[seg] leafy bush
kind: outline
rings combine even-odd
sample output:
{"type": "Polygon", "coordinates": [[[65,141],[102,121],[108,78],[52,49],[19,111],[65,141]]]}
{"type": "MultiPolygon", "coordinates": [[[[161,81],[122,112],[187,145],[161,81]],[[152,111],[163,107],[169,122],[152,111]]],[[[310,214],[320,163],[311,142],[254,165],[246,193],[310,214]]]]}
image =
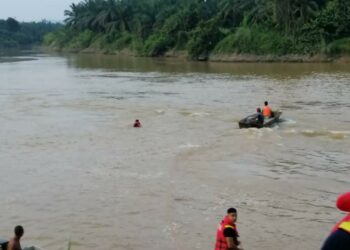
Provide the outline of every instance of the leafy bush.
{"type": "Polygon", "coordinates": [[[185,49],[189,39],[189,35],[188,32],[182,31],[180,31],[177,35],[177,39],[175,47],[176,50],[181,50],[185,49]]]}
{"type": "Polygon", "coordinates": [[[225,35],[218,28],[217,20],[213,19],[205,22],[200,23],[198,27],[194,31],[191,35],[190,39],[187,46],[189,55],[193,59],[206,59],[209,53],[223,37],[225,35]]]}
{"type": "Polygon", "coordinates": [[[326,52],[331,55],[341,55],[345,54],[350,55],[350,38],[344,38],[342,39],[341,39],[334,41],[327,46],[327,48],[326,52]]]}
{"type": "Polygon", "coordinates": [[[251,53],[260,55],[261,54],[272,54],[281,55],[289,53],[295,53],[294,44],[292,39],[286,36],[282,35],[275,31],[268,30],[257,26],[252,27],[242,27],[238,28],[235,32],[229,35],[219,42],[215,48],[213,52],[216,54],[233,53],[251,53]]]}
{"type": "Polygon", "coordinates": [[[114,43],[113,47],[118,50],[122,50],[122,49],[130,47],[132,44],[133,38],[132,34],[131,34],[127,32],[123,32],[114,43]]]}
{"type": "Polygon", "coordinates": [[[49,33],[45,35],[43,40],[43,44],[46,46],[52,46],[55,42],[57,38],[55,33],[49,33]]]}
{"type": "Polygon", "coordinates": [[[149,37],[146,41],[144,45],[144,54],[148,56],[158,56],[162,55],[172,46],[173,42],[173,41],[170,37],[165,35],[161,33],[157,33],[159,34],[154,34],[149,37]]]}

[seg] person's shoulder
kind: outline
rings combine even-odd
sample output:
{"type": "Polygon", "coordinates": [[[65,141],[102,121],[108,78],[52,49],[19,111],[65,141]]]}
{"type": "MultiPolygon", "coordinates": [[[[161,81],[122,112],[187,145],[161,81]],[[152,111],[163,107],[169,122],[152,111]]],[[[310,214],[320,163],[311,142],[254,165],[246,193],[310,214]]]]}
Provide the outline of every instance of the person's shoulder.
{"type": "Polygon", "coordinates": [[[236,232],[233,227],[226,227],[224,230],[224,236],[227,237],[236,237],[236,232]]]}
{"type": "Polygon", "coordinates": [[[7,245],[7,250],[14,250],[15,248],[15,243],[14,239],[10,239],[7,245]]]}

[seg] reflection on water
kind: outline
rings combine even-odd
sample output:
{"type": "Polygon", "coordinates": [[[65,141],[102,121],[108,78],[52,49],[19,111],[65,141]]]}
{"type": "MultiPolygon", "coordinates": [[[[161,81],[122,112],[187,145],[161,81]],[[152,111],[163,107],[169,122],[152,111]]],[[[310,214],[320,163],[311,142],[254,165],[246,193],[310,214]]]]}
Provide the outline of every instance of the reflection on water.
{"type": "Polygon", "coordinates": [[[227,74],[236,75],[240,77],[271,77],[279,79],[283,78],[292,79],[302,77],[306,75],[312,75],[332,73],[336,73],[338,78],[342,78],[344,74],[349,74],[349,65],[340,63],[228,63],[206,62],[190,62],[185,59],[163,58],[156,58],[132,57],[105,55],[97,55],[86,54],[77,56],[69,56],[68,65],[73,68],[90,69],[100,69],[116,71],[137,72],[153,72],[182,73],[206,73],[227,74]]]}
{"type": "Polygon", "coordinates": [[[58,55],[23,55],[36,60],[20,60],[22,55],[17,55],[0,64],[0,138],[1,176],[0,235],[9,236],[14,224],[23,224],[26,230],[24,243],[34,243],[48,249],[65,249],[70,238],[74,249],[212,249],[217,225],[228,206],[238,207],[240,228],[244,249],[318,249],[335,221],[342,216],[333,208],[337,194],[348,189],[350,169],[348,149],[350,145],[350,68],[345,64],[247,64],[197,63],[171,59],[157,59],[94,55],[58,55]],[[271,128],[239,130],[236,122],[253,111],[267,99],[274,108],[283,109],[283,122],[271,128]],[[141,120],[144,128],[135,130],[131,125],[136,118],[141,120]],[[252,227],[260,229],[252,235],[252,227]]]}

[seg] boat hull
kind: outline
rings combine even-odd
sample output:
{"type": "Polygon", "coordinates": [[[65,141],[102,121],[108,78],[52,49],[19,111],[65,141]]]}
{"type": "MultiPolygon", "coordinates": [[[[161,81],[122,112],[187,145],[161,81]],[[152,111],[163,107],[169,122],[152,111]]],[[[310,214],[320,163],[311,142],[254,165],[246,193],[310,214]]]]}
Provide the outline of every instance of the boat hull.
{"type": "Polygon", "coordinates": [[[276,123],[280,121],[280,117],[282,113],[281,111],[275,111],[274,114],[274,116],[270,118],[265,118],[264,123],[262,124],[258,122],[256,118],[257,116],[256,114],[252,115],[249,116],[239,121],[239,128],[257,128],[270,127],[276,123]]]}

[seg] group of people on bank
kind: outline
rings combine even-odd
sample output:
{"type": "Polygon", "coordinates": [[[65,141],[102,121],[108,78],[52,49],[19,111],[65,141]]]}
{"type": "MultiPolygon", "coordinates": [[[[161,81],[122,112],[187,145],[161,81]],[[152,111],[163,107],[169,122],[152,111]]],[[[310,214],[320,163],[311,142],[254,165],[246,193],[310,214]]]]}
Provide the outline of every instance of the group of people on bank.
{"type": "MultiPolygon", "coordinates": [[[[343,194],[338,197],[336,205],[338,209],[348,214],[334,226],[330,234],[324,243],[321,250],[350,250],[350,192],[348,192],[343,194]]],[[[220,223],[216,235],[216,241],[214,250],[241,250],[241,244],[238,239],[239,235],[236,224],[237,218],[237,210],[234,208],[230,208],[227,210],[227,214],[220,223]]]]}
{"type": "MultiPolygon", "coordinates": [[[[330,234],[324,243],[321,250],[350,250],[350,191],[339,196],[336,203],[337,208],[342,211],[348,213],[345,217],[334,226],[330,234]]],[[[220,223],[217,229],[216,236],[216,241],[214,250],[242,250],[241,243],[238,239],[239,235],[236,223],[237,221],[237,210],[234,208],[229,208],[226,215],[220,223]]],[[[22,226],[19,225],[14,228],[14,237],[9,241],[0,242],[0,250],[22,250],[20,240],[24,234],[24,230],[22,226]]]]}

